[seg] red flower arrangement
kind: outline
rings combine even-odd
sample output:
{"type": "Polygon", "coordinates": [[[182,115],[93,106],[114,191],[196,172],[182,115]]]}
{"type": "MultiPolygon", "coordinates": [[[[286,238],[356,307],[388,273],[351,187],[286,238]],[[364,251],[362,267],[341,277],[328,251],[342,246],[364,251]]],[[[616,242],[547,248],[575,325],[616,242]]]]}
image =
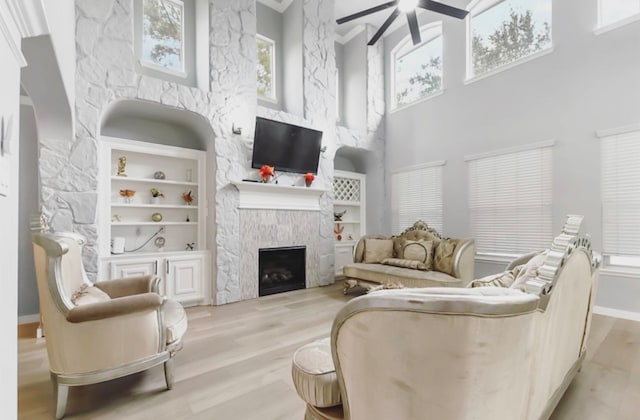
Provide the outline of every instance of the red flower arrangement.
{"type": "Polygon", "coordinates": [[[274,176],[275,172],[274,167],[266,165],[263,165],[258,172],[264,183],[268,182],[270,177],[274,176]]]}
{"type": "Polygon", "coordinates": [[[315,179],[315,175],[311,173],[307,173],[303,175],[306,187],[310,187],[312,183],[315,179]]]}

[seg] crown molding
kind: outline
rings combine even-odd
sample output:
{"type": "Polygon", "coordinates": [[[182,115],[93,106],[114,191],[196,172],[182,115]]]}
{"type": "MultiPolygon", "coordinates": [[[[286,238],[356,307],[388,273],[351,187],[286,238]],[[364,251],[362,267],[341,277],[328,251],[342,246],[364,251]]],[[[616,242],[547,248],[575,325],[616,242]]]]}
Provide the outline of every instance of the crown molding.
{"type": "Polygon", "coordinates": [[[50,33],[47,21],[44,4],[42,0],[6,0],[9,11],[20,33],[23,38],[32,37],[50,33]]]}
{"type": "Polygon", "coordinates": [[[294,0],[283,0],[279,1],[273,0],[257,0],[261,3],[271,8],[280,13],[283,13],[290,6],[293,1],[294,0]]]}
{"type": "Polygon", "coordinates": [[[7,10],[6,7],[0,7],[0,35],[6,40],[7,44],[13,55],[17,64],[21,67],[25,67],[27,64],[26,60],[21,50],[21,39],[20,32],[15,23],[13,18],[7,10]]]}

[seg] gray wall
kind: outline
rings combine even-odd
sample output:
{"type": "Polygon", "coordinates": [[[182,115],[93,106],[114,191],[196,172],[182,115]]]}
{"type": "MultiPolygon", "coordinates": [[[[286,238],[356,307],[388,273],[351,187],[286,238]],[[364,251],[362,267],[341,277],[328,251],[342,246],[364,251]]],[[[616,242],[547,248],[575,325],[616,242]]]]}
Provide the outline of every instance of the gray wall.
{"type": "Polygon", "coordinates": [[[120,116],[110,120],[109,123],[102,128],[102,135],[145,142],[200,150],[204,150],[203,143],[195,132],[186,129],[176,124],[137,117],[128,117],[120,116]]]}
{"type": "Polygon", "coordinates": [[[274,41],[276,53],[275,63],[276,67],[276,97],[278,102],[274,103],[270,101],[258,98],[259,105],[279,110],[283,110],[283,85],[284,75],[283,58],[284,54],[283,33],[283,15],[271,8],[259,2],[256,2],[257,10],[257,33],[274,41]]]}
{"type": "Polygon", "coordinates": [[[336,61],[336,65],[338,72],[338,77],[337,81],[338,85],[338,110],[337,119],[339,124],[342,124],[344,120],[344,54],[344,46],[336,41],[335,45],[336,61]]]}
{"type": "Polygon", "coordinates": [[[303,38],[303,7],[302,0],[294,0],[283,14],[282,36],[283,42],[283,70],[285,77],[283,83],[283,109],[290,114],[297,115],[304,118],[303,79],[303,46],[302,42],[303,38]]]}
{"type": "MultiPolygon", "coordinates": [[[[468,174],[464,156],[552,139],[557,141],[554,151],[553,231],[559,232],[566,214],[574,213],[586,215],[587,232],[591,233],[595,250],[602,248],[600,182],[600,145],[595,136],[596,130],[620,127],[640,122],[640,21],[597,36],[593,33],[597,20],[595,7],[582,7],[582,1],[554,1],[553,8],[553,41],[556,49],[552,53],[465,86],[465,24],[453,19],[444,19],[444,94],[387,116],[386,168],[388,174],[399,168],[435,160],[447,160],[444,170],[444,234],[455,237],[468,236],[470,232],[468,209],[468,174]]],[[[640,312],[640,283],[637,279],[602,276],[597,304],[622,310],[640,312]]],[[[387,98],[389,94],[389,53],[407,32],[405,27],[386,38],[387,98]]],[[[478,264],[478,275],[501,270],[505,264],[484,264],[478,264]]],[[[421,24],[434,17],[423,14],[421,24]]]]}
{"type": "MultiPolygon", "coordinates": [[[[19,207],[18,270],[18,316],[39,314],[39,304],[34,265],[30,226],[31,217],[39,212],[38,149],[38,136],[35,117],[32,107],[22,105],[20,109],[20,145],[19,168],[19,207]]],[[[34,323],[37,319],[26,321],[34,323]]]]}
{"type": "Polygon", "coordinates": [[[365,131],[367,127],[367,114],[363,111],[367,109],[367,48],[366,30],[360,33],[344,45],[343,56],[343,74],[342,78],[343,86],[342,90],[343,94],[343,113],[344,118],[341,124],[355,130],[365,131]]]}

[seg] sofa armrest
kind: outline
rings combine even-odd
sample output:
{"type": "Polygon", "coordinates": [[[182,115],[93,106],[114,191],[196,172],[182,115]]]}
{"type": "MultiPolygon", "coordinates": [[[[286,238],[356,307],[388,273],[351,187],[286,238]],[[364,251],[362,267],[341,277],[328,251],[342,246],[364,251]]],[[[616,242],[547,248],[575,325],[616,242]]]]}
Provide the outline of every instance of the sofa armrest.
{"type": "Polygon", "coordinates": [[[113,299],[128,296],[146,293],[158,293],[160,278],[155,275],[145,275],[147,276],[142,276],[98,282],[94,285],[107,294],[113,299]]]}
{"type": "Polygon", "coordinates": [[[471,281],[474,279],[475,262],[475,256],[476,250],[475,241],[472,239],[458,239],[454,253],[454,276],[462,281],[464,287],[471,281]]]}
{"type": "Polygon", "coordinates": [[[131,296],[116,298],[108,301],[77,306],[70,310],[66,317],[67,321],[73,323],[79,323],[99,320],[137,313],[158,310],[165,299],[156,293],[144,293],[131,296]]]}

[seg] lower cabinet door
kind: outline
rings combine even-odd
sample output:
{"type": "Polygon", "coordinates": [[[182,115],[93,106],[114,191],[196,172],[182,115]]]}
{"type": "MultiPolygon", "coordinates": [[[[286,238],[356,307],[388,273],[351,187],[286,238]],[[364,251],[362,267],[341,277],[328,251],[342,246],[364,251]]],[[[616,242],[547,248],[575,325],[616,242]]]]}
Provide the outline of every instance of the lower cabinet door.
{"type": "Polygon", "coordinates": [[[335,246],[335,273],[338,277],[343,275],[343,266],[353,263],[353,246],[335,246]]]}
{"type": "MultiPolygon", "coordinates": [[[[150,275],[159,275],[159,267],[160,261],[156,258],[141,258],[137,259],[130,259],[119,261],[114,261],[110,263],[110,280],[150,275]]],[[[160,293],[164,294],[166,289],[163,280],[160,283],[160,293]]]]}
{"type": "Polygon", "coordinates": [[[166,262],[167,266],[167,296],[184,304],[197,303],[204,298],[203,289],[203,284],[205,268],[205,259],[203,255],[197,256],[185,256],[167,257],[166,262]]]}

